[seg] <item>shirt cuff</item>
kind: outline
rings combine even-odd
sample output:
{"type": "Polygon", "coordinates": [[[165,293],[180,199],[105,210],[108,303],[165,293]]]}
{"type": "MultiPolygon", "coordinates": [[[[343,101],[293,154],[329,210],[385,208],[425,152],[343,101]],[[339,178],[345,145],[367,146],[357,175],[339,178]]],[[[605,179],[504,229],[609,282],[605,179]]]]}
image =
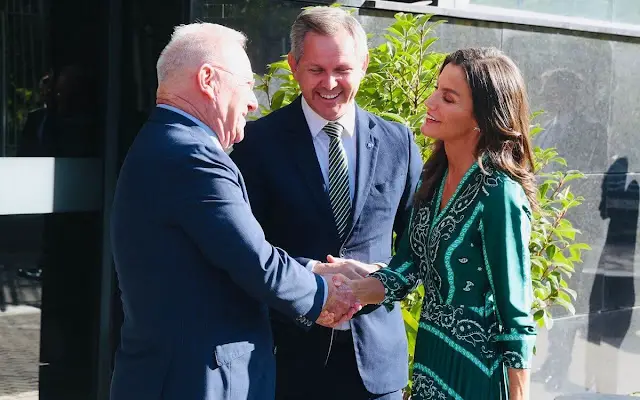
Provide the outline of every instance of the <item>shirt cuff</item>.
{"type": "Polygon", "coordinates": [[[309,260],[305,266],[306,269],[313,272],[313,266],[317,263],[319,263],[319,261],[311,259],[312,260],[309,260]]]}
{"type": "Polygon", "coordinates": [[[506,335],[498,335],[495,339],[501,342],[503,361],[506,367],[517,369],[530,369],[531,367],[533,356],[533,350],[535,343],[535,334],[527,335],[510,334],[506,335]]]}

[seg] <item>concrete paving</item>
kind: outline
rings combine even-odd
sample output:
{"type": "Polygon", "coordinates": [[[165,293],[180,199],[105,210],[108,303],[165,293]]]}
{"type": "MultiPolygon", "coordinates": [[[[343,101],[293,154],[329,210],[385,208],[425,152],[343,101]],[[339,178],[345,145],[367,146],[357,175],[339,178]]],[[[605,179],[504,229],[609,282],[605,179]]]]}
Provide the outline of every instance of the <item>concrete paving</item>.
{"type": "Polygon", "coordinates": [[[40,310],[32,307],[11,307],[0,313],[0,400],[33,400],[38,399],[39,346],[40,340],[40,310]]]}

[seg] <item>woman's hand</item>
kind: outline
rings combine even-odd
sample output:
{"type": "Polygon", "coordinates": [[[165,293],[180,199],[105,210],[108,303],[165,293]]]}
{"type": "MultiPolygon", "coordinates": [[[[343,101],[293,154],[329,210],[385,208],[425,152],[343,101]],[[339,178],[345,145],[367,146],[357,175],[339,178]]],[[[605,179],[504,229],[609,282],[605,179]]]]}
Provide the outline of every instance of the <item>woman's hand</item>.
{"type": "Polygon", "coordinates": [[[383,284],[378,279],[371,277],[363,278],[355,280],[351,280],[343,275],[333,275],[332,280],[335,286],[338,287],[345,285],[349,286],[351,290],[360,303],[361,305],[374,304],[379,304],[384,300],[385,294],[385,290],[383,284]]]}
{"type": "Polygon", "coordinates": [[[312,270],[315,273],[323,275],[331,275],[339,273],[342,274],[351,280],[355,280],[363,278],[380,269],[380,265],[362,263],[356,260],[338,258],[328,255],[327,258],[328,263],[319,263],[315,264],[312,270]]]}

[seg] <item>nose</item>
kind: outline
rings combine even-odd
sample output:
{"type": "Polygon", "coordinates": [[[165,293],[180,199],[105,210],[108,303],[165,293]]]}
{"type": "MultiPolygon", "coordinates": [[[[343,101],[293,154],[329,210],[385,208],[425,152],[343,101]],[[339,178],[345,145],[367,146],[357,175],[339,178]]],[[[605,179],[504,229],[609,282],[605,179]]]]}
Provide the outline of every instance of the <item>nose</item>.
{"type": "Polygon", "coordinates": [[[428,110],[432,110],[435,109],[435,92],[434,92],[426,99],[424,103],[428,110]]]}
{"type": "Polygon", "coordinates": [[[248,110],[249,112],[253,112],[257,110],[258,108],[258,101],[253,91],[250,91],[250,95],[248,101],[248,106],[247,104],[248,110]]]}
{"type": "Polygon", "coordinates": [[[325,84],[325,89],[329,90],[333,90],[337,85],[337,80],[335,76],[332,74],[330,73],[326,75],[326,76],[324,84],[325,84]]]}

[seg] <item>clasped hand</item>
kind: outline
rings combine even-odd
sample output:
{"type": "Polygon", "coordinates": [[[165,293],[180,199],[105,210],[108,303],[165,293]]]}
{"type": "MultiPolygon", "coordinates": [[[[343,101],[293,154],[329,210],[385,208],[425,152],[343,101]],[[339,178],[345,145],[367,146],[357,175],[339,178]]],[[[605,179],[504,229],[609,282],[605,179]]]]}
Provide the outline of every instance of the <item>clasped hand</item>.
{"type": "Polygon", "coordinates": [[[358,280],[379,269],[379,266],[367,264],[354,260],[336,258],[329,255],[327,258],[328,263],[317,263],[313,268],[313,272],[317,273],[325,277],[328,287],[328,297],[324,307],[316,323],[328,327],[333,328],[351,319],[362,307],[359,301],[354,294],[348,282],[352,280],[358,280]]]}

